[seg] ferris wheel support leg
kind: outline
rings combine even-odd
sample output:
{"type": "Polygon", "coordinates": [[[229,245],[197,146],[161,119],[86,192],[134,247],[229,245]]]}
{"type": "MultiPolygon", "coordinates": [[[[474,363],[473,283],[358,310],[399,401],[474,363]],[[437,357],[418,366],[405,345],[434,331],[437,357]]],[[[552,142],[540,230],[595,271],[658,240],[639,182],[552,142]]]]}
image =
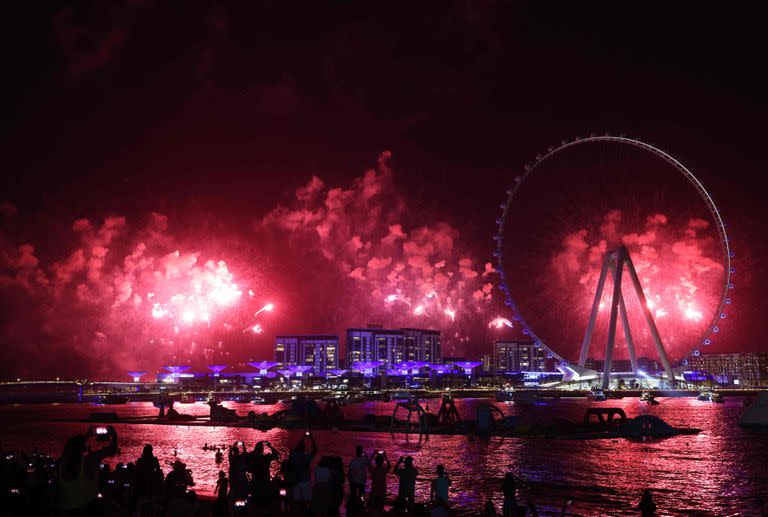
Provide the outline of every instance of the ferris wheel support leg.
{"type": "Polygon", "coordinates": [[[609,322],[608,337],[606,348],[605,359],[603,369],[602,388],[608,390],[611,371],[613,353],[614,349],[619,305],[622,293],[621,286],[623,267],[626,251],[624,248],[620,248],[616,253],[613,260],[613,293],[611,303],[611,309],[609,322]]]}
{"type": "Polygon", "coordinates": [[[619,300],[619,309],[622,320],[622,326],[624,330],[624,334],[633,373],[636,377],[638,374],[638,366],[636,353],[630,327],[624,299],[623,292],[619,300]]]}
{"type": "Polygon", "coordinates": [[[599,278],[588,325],[578,361],[578,366],[585,367],[586,362],[597,316],[599,310],[599,306],[608,270],[612,260],[610,255],[607,255],[604,260],[599,278]]]}
{"type": "Polygon", "coordinates": [[[675,379],[673,371],[660,337],[659,333],[652,315],[648,307],[646,298],[634,266],[630,260],[626,261],[628,271],[632,280],[635,290],[648,326],[652,336],[658,354],[664,368],[671,387],[675,387],[675,379]]]}

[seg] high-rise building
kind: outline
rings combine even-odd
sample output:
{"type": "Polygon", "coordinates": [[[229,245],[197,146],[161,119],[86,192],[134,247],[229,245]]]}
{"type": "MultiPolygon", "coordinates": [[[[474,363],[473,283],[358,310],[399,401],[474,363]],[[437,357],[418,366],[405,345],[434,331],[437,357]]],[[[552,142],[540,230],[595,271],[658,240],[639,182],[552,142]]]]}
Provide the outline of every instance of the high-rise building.
{"type": "Polygon", "coordinates": [[[435,330],[415,329],[411,328],[403,329],[385,329],[380,326],[371,325],[367,328],[348,328],[346,334],[346,363],[348,367],[355,363],[362,362],[383,361],[382,370],[391,369],[396,365],[406,362],[415,362],[436,363],[440,362],[440,332],[435,330]]]}
{"type": "Polygon", "coordinates": [[[494,354],[483,354],[481,358],[482,364],[482,371],[485,373],[490,373],[495,372],[494,361],[494,354]]]}
{"type": "Polygon", "coordinates": [[[325,376],[326,370],[338,368],[339,364],[339,340],[337,335],[281,335],[275,337],[275,361],[279,362],[281,367],[298,366],[310,366],[314,375],[325,376]]]}
{"type": "Polygon", "coordinates": [[[437,363],[440,359],[440,340],[441,336],[440,331],[410,328],[404,328],[402,331],[404,335],[404,347],[403,362],[412,361],[432,363],[437,363]]]}
{"type": "Polygon", "coordinates": [[[543,347],[536,347],[533,341],[509,340],[498,340],[494,342],[494,367],[496,372],[534,372],[547,371],[547,361],[546,352],[543,347]]]}
{"type": "Polygon", "coordinates": [[[688,364],[686,368],[691,371],[700,372],[706,376],[710,376],[715,381],[724,384],[731,384],[746,387],[759,387],[768,386],[768,353],[732,353],[728,354],[703,354],[697,357],[693,356],[688,358],[688,364]]]}
{"type": "Polygon", "coordinates": [[[402,331],[371,326],[367,328],[349,328],[346,332],[346,363],[349,368],[353,363],[383,361],[386,368],[392,368],[394,364],[402,362],[404,336],[402,331]]]}

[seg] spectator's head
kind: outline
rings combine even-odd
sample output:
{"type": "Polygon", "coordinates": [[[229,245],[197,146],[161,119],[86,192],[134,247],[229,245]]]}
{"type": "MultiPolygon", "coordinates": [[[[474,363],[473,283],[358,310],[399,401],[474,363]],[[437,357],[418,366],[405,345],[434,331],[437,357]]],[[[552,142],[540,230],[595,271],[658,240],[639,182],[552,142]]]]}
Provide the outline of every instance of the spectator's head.
{"type": "Polygon", "coordinates": [[[304,453],[305,451],[305,442],[303,437],[297,444],[294,450],[298,453],[304,453]]]}
{"type": "Polygon", "coordinates": [[[260,442],[257,442],[254,448],[255,453],[258,455],[263,455],[264,453],[264,445],[262,441],[258,441],[260,442]]]}
{"type": "Polygon", "coordinates": [[[78,434],[69,439],[64,446],[60,462],[62,470],[62,474],[65,479],[75,479],[80,472],[83,454],[86,450],[86,439],[84,435],[78,434]]]}
{"type": "Polygon", "coordinates": [[[226,475],[224,471],[219,471],[219,475],[218,476],[220,480],[224,480],[226,479],[226,475]]]}
{"type": "Polygon", "coordinates": [[[437,465],[436,470],[438,476],[441,477],[445,475],[445,469],[444,465],[440,464],[441,465],[437,465]]]}
{"type": "Polygon", "coordinates": [[[375,458],[375,464],[378,466],[383,466],[384,462],[384,458],[383,455],[379,454],[377,454],[375,458]]]}
{"type": "Polygon", "coordinates": [[[369,508],[374,509],[382,509],[384,505],[382,500],[380,496],[373,494],[372,496],[371,494],[368,504],[369,508]]]}
{"type": "Polygon", "coordinates": [[[142,456],[147,457],[151,457],[153,454],[153,448],[151,444],[146,444],[143,448],[142,456]]]}
{"type": "Polygon", "coordinates": [[[363,454],[363,448],[361,445],[357,445],[356,448],[356,456],[362,456],[363,454]]]}
{"type": "Polygon", "coordinates": [[[411,468],[413,467],[413,463],[414,461],[412,456],[407,456],[404,461],[406,468],[411,468]]]}
{"type": "Polygon", "coordinates": [[[484,515],[489,516],[495,516],[496,514],[496,510],[492,500],[487,500],[484,507],[484,515]]]}

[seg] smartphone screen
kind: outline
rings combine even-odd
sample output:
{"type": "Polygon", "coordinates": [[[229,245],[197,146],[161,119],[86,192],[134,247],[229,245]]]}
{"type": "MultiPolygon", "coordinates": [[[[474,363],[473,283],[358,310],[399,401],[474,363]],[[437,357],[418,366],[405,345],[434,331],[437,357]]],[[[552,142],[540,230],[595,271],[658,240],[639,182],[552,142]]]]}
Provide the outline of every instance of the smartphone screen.
{"type": "Polygon", "coordinates": [[[107,428],[105,427],[97,427],[95,431],[96,435],[106,435],[108,432],[107,428]]]}

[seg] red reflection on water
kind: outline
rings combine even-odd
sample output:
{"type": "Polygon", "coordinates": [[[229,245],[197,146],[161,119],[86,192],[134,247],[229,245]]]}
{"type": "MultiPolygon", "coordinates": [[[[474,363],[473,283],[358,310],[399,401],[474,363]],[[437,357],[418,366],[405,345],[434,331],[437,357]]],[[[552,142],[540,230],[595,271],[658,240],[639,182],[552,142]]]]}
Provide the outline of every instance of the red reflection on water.
{"type": "MultiPolygon", "coordinates": [[[[358,443],[368,451],[384,448],[393,462],[401,455],[412,455],[420,472],[416,496],[424,501],[429,496],[429,482],[437,464],[444,464],[453,481],[450,494],[452,505],[461,512],[478,512],[488,497],[501,506],[500,484],[505,472],[512,471],[519,480],[520,498],[533,500],[540,511],[558,512],[565,497],[575,500],[568,513],[589,514],[633,514],[643,488],[651,488],[661,513],[685,511],[724,514],[736,510],[759,514],[768,495],[768,441],[764,435],[742,431],[736,424],[742,408],[740,398],[728,398],[725,404],[712,404],[689,399],[660,399],[660,406],[650,406],[630,398],[597,403],[605,407],[622,407],[630,417],[649,412],[675,426],[703,428],[702,434],[653,441],[605,440],[553,440],[534,438],[481,438],[469,436],[428,436],[382,433],[315,432],[320,455],[340,455],[348,463],[358,443]]],[[[218,470],[227,470],[226,454],[223,464],[216,464],[213,452],[201,450],[204,444],[228,445],[242,439],[251,449],[256,441],[267,439],[284,455],[302,436],[302,432],[275,429],[265,432],[244,428],[117,424],[121,453],[111,463],[135,461],[145,443],[152,443],[161,462],[181,459],[192,469],[198,493],[212,494],[218,470]]],[[[84,418],[95,407],[85,404],[46,406],[7,406],[0,409],[0,438],[5,448],[39,448],[58,454],[67,437],[86,428],[85,424],[50,421],[63,418],[84,418]]],[[[559,399],[542,406],[530,407],[500,404],[506,414],[519,414],[533,422],[542,422],[557,417],[580,421],[590,403],[583,399],[559,399]]],[[[394,403],[368,402],[344,407],[347,418],[361,418],[366,413],[391,414],[394,403]]],[[[110,407],[122,416],[151,416],[158,411],[147,402],[110,407]]],[[[473,418],[477,399],[459,399],[456,405],[464,418],[473,418]]],[[[273,412],[275,407],[226,403],[243,415],[248,411],[273,412]]],[[[207,405],[177,405],[181,413],[206,415],[207,405]]],[[[389,478],[389,496],[396,494],[396,477],[389,478]]],[[[440,405],[438,400],[428,402],[434,411],[440,405]]]]}

